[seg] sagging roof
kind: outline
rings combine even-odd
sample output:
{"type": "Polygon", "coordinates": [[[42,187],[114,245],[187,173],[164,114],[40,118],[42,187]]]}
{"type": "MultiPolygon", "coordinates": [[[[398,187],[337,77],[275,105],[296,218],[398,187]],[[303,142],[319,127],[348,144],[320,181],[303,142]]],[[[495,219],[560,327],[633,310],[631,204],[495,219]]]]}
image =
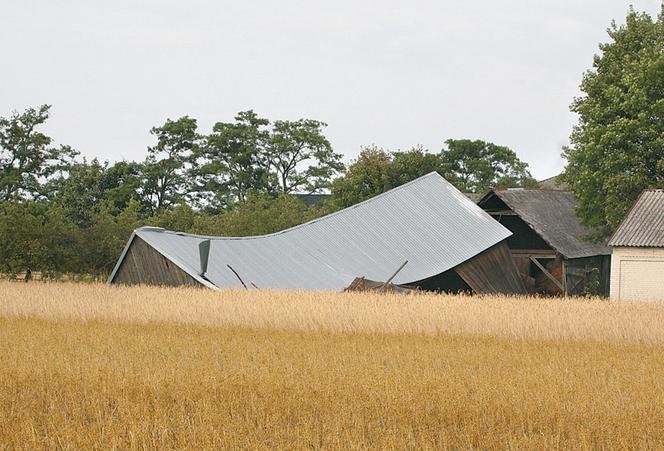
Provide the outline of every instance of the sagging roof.
{"type": "Polygon", "coordinates": [[[629,247],[664,247],[664,190],[660,189],[654,190],[646,190],[641,194],[625,218],[609,241],[609,245],[616,247],[620,246],[629,247]]]}
{"type": "Polygon", "coordinates": [[[566,258],[577,258],[601,255],[608,255],[612,252],[607,246],[591,242],[585,239],[592,231],[581,224],[576,214],[576,201],[573,192],[550,190],[508,189],[493,191],[487,194],[479,203],[481,207],[490,197],[495,195],[523,220],[554,249],[566,258]]]}
{"type": "MultiPolygon", "coordinates": [[[[245,237],[207,237],[174,232],[148,227],[137,229],[134,233],[167,258],[205,285],[213,287],[241,287],[240,282],[227,265],[237,271],[247,285],[252,283],[261,288],[328,290],[342,290],[360,275],[375,280],[386,280],[405,260],[409,262],[392,282],[396,284],[413,283],[444,272],[466,261],[510,236],[511,232],[492,218],[438,174],[434,172],[351,207],[281,232],[261,236],[245,237]],[[210,243],[208,267],[205,278],[201,277],[199,243],[208,239],[210,243]]],[[[111,284],[130,244],[131,239],[109,279],[111,284]]]]}

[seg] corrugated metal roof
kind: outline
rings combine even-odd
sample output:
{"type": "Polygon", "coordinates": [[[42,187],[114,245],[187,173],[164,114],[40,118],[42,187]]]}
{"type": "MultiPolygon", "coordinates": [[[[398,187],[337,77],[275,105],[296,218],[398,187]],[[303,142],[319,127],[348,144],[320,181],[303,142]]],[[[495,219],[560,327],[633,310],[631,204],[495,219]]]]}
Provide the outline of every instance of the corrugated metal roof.
{"type": "Polygon", "coordinates": [[[664,190],[659,189],[644,191],[639,197],[634,205],[609,241],[609,246],[642,247],[664,247],[664,190]]]}
{"type": "Polygon", "coordinates": [[[237,287],[241,284],[227,266],[232,266],[247,284],[253,283],[260,288],[276,288],[322,290],[339,290],[349,285],[356,276],[363,276],[375,280],[386,280],[405,260],[409,262],[393,281],[397,284],[412,283],[446,271],[469,259],[511,235],[510,231],[501,225],[439,175],[431,173],[425,176],[351,207],[278,233],[251,237],[205,237],[149,228],[137,229],[135,233],[180,267],[191,274],[199,274],[200,268],[198,244],[205,239],[211,240],[207,279],[217,287],[237,287]]]}
{"type": "MultiPolygon", "coordinates": [[[[567,258],[577,258],[601,255],[608,255],[612,252],[607,246],[589,241],[585,239],[592,231],[581,224],[576,214],[576,201],[573,193],[564,191],[546,190],[509,189],[495,191],[486,196],[485,199],[494,194],[500,198],[510,209],[516,213],[555,250],[567,258]]],[[[479,202],[479,206],[483,204],[485,200],[479,202]]]]}

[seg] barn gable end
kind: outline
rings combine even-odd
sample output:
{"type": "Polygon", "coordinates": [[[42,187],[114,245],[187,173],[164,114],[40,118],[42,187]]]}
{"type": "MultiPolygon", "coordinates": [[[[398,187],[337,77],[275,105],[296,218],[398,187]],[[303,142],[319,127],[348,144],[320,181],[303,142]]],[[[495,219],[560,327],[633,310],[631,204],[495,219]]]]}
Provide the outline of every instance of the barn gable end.
{"type": "Polygon", "coordinates": [[[177,286],[201,286],[201,284],[190,275],[160,253],[138,236],[134,236],[125,253],[123,258],[112,279],[112,283],[131,285],[141,284],[148,285],[177,286]]]}

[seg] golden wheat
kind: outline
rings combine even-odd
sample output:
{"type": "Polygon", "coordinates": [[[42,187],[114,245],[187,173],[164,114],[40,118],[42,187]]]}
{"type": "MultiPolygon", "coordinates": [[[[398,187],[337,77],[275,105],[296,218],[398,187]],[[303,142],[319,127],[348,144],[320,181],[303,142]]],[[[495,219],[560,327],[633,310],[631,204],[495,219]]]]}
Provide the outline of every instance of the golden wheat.
{"type": "Polygon", "coordinates": [[[134,287],[59,283],[41,283],[29,284],[0,282],[0,316],[79,320],[105,320],[142,323],[161,322],[222,327],[241,327],[301,331],[320,331],[358,333],[487,335],[518,339],[522,338],[641,342],[664,345],[664,305],[655,303],[615,302],[599,299],[530,298],[499,296],[470,297],[466,296],[423,294],[405,296],[396,294],[231,290],[213,291],[205,289],[179,288],[134,287]]]}
{"type": "Polygon", "coordinates": [[[0,448],[129,449],[329,448],[586,449],[664,448],[664,311],[660,305],[601,301],[516,298],[234,291],[216,292],[188,289],[106,287],[100,285],[0,283],[0,448]]]}

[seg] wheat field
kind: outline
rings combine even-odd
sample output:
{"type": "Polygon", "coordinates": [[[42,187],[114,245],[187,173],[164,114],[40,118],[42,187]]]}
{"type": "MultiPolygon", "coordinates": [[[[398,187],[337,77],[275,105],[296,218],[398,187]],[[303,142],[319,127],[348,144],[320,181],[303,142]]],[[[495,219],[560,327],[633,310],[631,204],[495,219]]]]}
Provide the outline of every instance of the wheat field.
{"type": "Polygon", "coordinates": [[[664,306],[644,303],[614,303],[597,299],[562,299],[330,293],[112,287],[101,285],[0,282],[0,449],[605,449],[664,448],[664,306]]]}

